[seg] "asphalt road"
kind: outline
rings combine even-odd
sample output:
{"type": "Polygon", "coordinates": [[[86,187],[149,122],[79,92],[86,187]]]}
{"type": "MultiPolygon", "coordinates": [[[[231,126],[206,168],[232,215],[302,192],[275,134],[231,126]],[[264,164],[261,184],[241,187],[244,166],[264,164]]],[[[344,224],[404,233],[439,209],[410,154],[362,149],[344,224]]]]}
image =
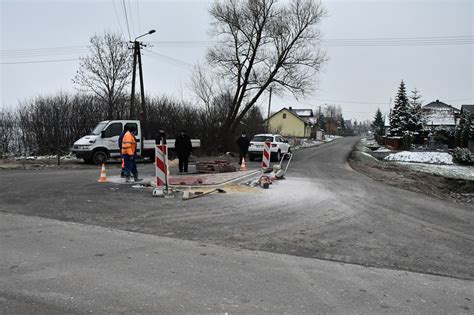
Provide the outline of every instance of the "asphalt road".
{"type": "Polygon", "coordinates": [[[472,302],[473,282],[469,281],[401,271],[366,267],[259,251],[240,250],[194,242],[41,218],[7,214],[0,214],[0,314],[246,314],[309,314],[322,313],[345,314],[372,314],[413,313],[436,314],[441,313],[456,314],[469,313],[474,307],[472,302]]]}
{"type": "MultiPolygon", "coordinates": [[[[347,158],[357,138],[344,138],[318,147],[301,150],[295,154],[286,179],[265,190],[258,189],[254,192],[218,194],[188,201],[152,198],[149,190],[131,188],[126,185],[97,183],[98,171],[94,169],[23,171],[4,171],[0,173],[0,211],[55,219],[193,241],[209,245],[218,245],[224,248],[255,250],[377,267],[440,275],[462,279],[474,280],[474,210],[472,206],[452,203],[384,185],[353,171],[347,164],[347,158]]],[[[142,173],[153,172],[152,166],[140,165],[142,173]]],[[[256,168],[258,162],[249,165],[256,168]]]]}

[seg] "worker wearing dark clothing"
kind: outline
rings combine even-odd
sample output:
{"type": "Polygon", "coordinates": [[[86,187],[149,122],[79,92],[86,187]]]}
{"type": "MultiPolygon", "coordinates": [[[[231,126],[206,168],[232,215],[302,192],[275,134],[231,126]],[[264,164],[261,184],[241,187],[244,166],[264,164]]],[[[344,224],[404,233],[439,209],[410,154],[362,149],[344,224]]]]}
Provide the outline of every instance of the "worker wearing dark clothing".
{"type": "Polygon", "coordinates": [[[250,145],[250,141],[245,132],[242,132],[242,136],[237,139],[236,144],[238,145],[239,149],[239,164],[242,164],[243,159],[245,158],[248,153],[248,149],[250,145]]]}
{"type": "Polygon", "coordinates": [[[192,147],[191,140],[184,130],[182,130],[180,136],[176,137],[175,144],[175,148],[179,161],[179,171],[180,173],[184,172],[188,172],[188,163],[189,155],[190,157],[192,151],[192,147]]]}
{"type": "Polygon", "coordinates": [[[155,139],[156,145],[166,145],[166,131],[162,129],[160,129],[158,133],[155,137],[155,139]]]}
{"type": "MultiPolygon", "coordinates": [[[[118,146],[121,152],[122,149],[122,146],[123,138],[127,131],[129,131],[129,125],[126,124],[124,127],[123,131],[120,135],[118,139],[118,146]]],[[[125,176],[125,160],[123,155],[121,154],[122,165],[121,166],[121,177],[124,178],[125,176]]]]}

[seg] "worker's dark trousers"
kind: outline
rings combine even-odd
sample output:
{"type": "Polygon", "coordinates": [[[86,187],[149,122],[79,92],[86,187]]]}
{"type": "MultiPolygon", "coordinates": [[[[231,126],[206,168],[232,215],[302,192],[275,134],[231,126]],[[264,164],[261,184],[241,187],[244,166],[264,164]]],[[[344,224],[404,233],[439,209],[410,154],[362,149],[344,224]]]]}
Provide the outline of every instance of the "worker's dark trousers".
{"type": "Polygon", "coordinates": [[[239,165],[242,164],[243,157],[244,159],[248,153],[248,151],[240,151],[239,160],[239,165]]]}
{"type": "Polygon", "coordinates": [[[125,167],[124,172],[125,170],[125,176],[129,177],[132,173],[135,178],[139,177],[138,176],[138,173],[136,163],[136,156],[132,156],[127,154],[126,154],[122,156],[124,156],[125,163],[125,167]]]}
{"type": "Polygon", "coordinates": [[[188,165],[189,155],[185,154],[186,155],[178,155],[179,163],[179,172],[188,172],[188,165]]]}

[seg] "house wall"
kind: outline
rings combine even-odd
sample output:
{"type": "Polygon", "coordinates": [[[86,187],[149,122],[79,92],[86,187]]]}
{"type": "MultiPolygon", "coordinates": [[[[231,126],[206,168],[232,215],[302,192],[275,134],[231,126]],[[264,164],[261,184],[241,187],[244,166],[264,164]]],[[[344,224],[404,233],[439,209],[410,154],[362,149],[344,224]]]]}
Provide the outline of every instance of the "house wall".
{"type": "Polygon", "coordinates": [[[293,114],[287,110],[283,110],[270,118],[269,125],[271,132],[277,132],[284,136],[289,137],[306,137],[305,123],[303,122],[293,114]],[[283,119],[283,114],[286,114],[286,119],[283,119]]]}
{"type": "Polygon", "coordinates": [[[305,126],[305,133],[304,137],[306,138],[310,138],[311,136],[312,129],[311,126],[307,126],[309,125],[305,126]]]}

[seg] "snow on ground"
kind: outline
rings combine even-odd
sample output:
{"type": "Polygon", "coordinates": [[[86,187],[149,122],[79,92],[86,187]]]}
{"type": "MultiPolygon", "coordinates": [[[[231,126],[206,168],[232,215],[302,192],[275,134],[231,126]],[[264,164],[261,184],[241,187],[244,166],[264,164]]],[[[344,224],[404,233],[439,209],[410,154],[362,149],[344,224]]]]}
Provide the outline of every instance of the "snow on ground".
{"type": "Polygon", "coordinates": [[[372,139],[373,140],[368,140],[367,138],[363,138],[360,140],[363,145],[366,146],[379,146],[379,145],[376,141],[372,139]]]}
{"type": "Polygon", "coordinates": [[[393,151],[385,147],[381,147],[376,150],[373,152],[391,152],[393,151]]]}
{"type": "Polygon", "coordinates": [[[312,140],[314,141],[309,141],[302,143],[301,147],[310,147],[317,146],[323,143],[322,141],[318,141],[312,140]]]}
{"type": "Polygon", "coordinates": [[[303,148],[318,146],[325,142],[321,141],[309,140],[301,143],[300,145],[292,146],[291,149],[294,152],[303,148]]]}
{"type": "Polygon", "coordinates": [[[460,178],[468,180],[474,180],[474,166],[447,165],[437,165],[431,164],[415,163],[401,162],[401,164],[415,171],[419,171],[451,178],[460,178]]]}
{"type": "MultiPolygon", "coordinates": [[[[46,160],[57,159],[57,155],[45,155],[43,156],[19,156],[14,159],[18,161],[23,160],[46,160]]],[[[70,154],[69,155],[61,156],[60,157],[61,160],[68,160],[77,158],[74,155],[70,154]]]]}
{"type": "Polygon", "coordinates": [[[401,151],[403,152],[394,153],[387,156],[385,160],[389,161],[406,162],[418,163],[437,164],[443,164],[450,165],[454,164],[452,157],[449,153],[441,152],[419,152],[401,151]]]}
{"type": "Polygon", "coordinates": [[[326,142],[330,142],[336,139],[341,138],[342,138],[342,136],[332,135],[324,135],[324,140],[322,141],[326,142]]]}

